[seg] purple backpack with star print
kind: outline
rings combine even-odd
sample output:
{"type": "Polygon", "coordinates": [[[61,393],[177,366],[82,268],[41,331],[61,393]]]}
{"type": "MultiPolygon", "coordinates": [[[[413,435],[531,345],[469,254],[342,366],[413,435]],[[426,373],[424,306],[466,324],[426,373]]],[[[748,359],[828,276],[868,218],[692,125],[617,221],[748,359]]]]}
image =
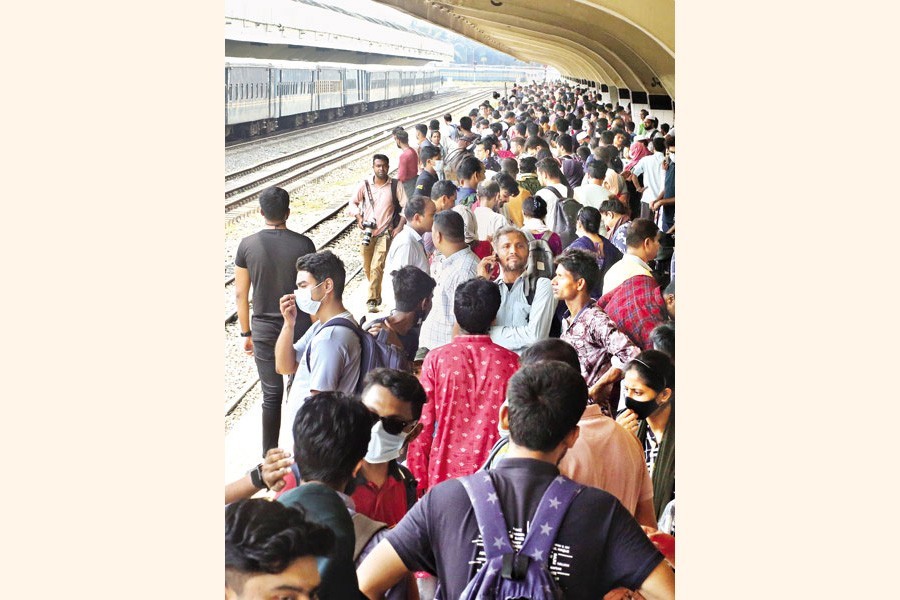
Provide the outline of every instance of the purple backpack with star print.
{"type": "Polygon", "coordinates": [[[560,526],[571,503],[584,487],[561,475],[553,480],[541,498],[521,548],[517,552],[512,546],[509,539],[506,522],[495,487],[488,472],[480,471],[472,475],[460,478],[474,509],[485,552],[486,561],[465,588],[459,599],[514,600],[518,599],[555,600],[563,598],[562,592],[550,572],[548,560],[560,526]]]}

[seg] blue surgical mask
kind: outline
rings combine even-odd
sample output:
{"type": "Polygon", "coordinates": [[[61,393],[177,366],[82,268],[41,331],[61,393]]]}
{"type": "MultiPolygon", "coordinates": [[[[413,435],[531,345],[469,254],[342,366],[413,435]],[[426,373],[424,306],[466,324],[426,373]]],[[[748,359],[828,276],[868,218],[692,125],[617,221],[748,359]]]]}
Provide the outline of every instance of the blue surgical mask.
{"type": "Polygon", "coordinates": [[[311,295],[312,290],[325,283],[323,282],[311,288],[308,287],[295,290],[295,301],[298,309],[307,314],[314,315],[318,310],[322,301],[312,300],[311,295]]]}
{"type": "Polygon", "coordinates": [[[374,464],[385,463],[397,458],[400,454],[408,436],[405,434],[392,435],[384,430],[383,424],[380,420],[372,427],[370,440],[365,459],[367,463],[374,464]]]}

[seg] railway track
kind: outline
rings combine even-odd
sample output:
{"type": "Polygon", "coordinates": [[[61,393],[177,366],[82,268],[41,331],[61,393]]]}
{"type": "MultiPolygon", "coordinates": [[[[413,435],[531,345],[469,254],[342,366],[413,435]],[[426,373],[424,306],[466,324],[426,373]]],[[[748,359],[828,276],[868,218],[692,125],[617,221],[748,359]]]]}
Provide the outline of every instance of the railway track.
{"type": "MultiPolygon", "coordinates": [[[[359,132],[338,137],[328,142],[274,159],[269,160],[252,167],[226,175],[226,183],[235,182],[234,186],[226,187],[225,198],[225,212],[227,213],[257,199],[262,190],[272,185],[284,187],[304,177],[323,170],[329,166],[336,168],[343,162],[367,151],[374,146],[380,146],[390,138],[393,127],[378,125],[359,132]],[[252,180],[241,183],[239,180],[255,173],[263,172],[252,180]]],[[[408,117],[399,123],[404,129],[413,126],[427,116],[455,111],[466,106],[483,95],[483,89],[475,94],[470,94],[444,105],[408,117]]]]}

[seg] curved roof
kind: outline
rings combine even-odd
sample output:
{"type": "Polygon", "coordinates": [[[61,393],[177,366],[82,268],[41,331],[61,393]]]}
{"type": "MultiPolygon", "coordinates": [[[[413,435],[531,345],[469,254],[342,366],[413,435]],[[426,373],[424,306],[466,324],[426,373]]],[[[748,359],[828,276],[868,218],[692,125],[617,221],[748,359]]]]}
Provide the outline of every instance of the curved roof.
{"type": "Polygon", "coordinates": [[[527,62],[533,61],[553,66],[564,76],[652,94],[666,94],[675,99],[675,0],[487,0],[374,0],[448,29],[527,62]]]}

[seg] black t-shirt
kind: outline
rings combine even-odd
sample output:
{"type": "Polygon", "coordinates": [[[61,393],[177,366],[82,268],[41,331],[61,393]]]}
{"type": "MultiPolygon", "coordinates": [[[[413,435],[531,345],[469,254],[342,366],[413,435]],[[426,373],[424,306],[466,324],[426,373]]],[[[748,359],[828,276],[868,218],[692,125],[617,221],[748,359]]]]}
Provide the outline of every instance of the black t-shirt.
{"type": "MultiPolygon", "coordinates": [[[[602,598],[607,592],[620,586],[636,590],[663,558],[628,511],[610,493],[594,488],[585,488],[574,500],[561,527],[550,556],[549,569],[569,600],[602,598]]],[[[420,500],[387,537],[406,567],[413,571],[426,571],[439,577],[443,598],[457,598],[485,560],[474,510],[462,485],[455,479],[437,485],[420,500]]],[[[491,471],[509,529],[510,541],[519,549],[528,531],[528,521],[535,513],[542,494],[559,472],[555,466],[542,461],[520,458],[506,458],[491,471]]]]}
{"type": "Polygon", "coordinates": [[[423,195],[430,198],[433,186],[438,180],[438,176],[435,174],[431,174],[427,169],[423,169],[416,180],[415,191],[416,195],[423,195]]]}
{"type": "Polygon", "coordinates": [[[252,287],[252,307],[254,316],[275,320],[282,320],[279,303],[280,296],[293,293],[296,287],[296,262],[299,257],[316,251],[313,242],[306,236],[287,229],[264,229],[240,241],[235,257],[235,265],[249,270],[252,287]]]}

